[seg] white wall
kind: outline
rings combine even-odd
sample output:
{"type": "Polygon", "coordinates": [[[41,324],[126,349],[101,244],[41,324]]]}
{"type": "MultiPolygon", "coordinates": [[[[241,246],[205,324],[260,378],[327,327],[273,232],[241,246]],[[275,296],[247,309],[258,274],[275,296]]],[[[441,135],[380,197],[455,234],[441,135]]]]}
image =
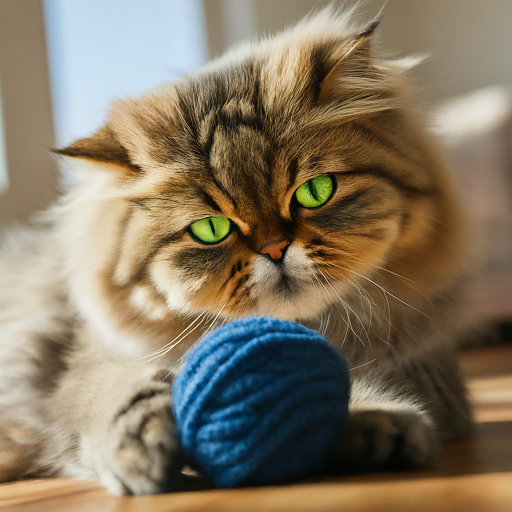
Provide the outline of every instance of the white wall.
{"type": "Polygon", "coordinates": [[[54,115],[58,146],[90,134],[102,125],[110,102],[114,99],[135,94],[164,82],[172,80],[206,63],[208,55],[202,5],[200,0],[44,0],[54,115]]]}

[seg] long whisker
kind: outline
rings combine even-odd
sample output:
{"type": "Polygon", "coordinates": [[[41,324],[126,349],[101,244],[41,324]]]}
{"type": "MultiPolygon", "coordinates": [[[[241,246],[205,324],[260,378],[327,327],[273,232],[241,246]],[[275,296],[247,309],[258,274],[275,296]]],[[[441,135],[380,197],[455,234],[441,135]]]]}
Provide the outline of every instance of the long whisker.
{"type": "Polygon", "coordinates": [[[190,334],[196,330],[201,326],[202,322],[201,320],[194,328],[185,333],[178,339],[172,344],[165,349],[165,351],[147,360],[146,362],[157,360],[161,358],[168,353],[180,343],[190,334]]]}
{"type": "Polygon", "coordinates": [[[330,264],[334,266],[357,275],[362,278],[366,280],[380,289],[385,293],[399,302],[419,313],[432,321],[433,319],[418,309],[397,297],[393,294],[374,281],[367,277],[357,272],[347,268],[332,263],[330,264]]]}
{"type": "MultiPolygon", "coordinates": [[[[336,309],[340,317],[346,326],[345,333],[344,337],[341,343],[342,348],[348,336],[349,329],[355,334],[351,326],[343,317],[341,313],[338,309],[336,309]]],[[[323,290],[323,292],[329,303],[333,299],[331,295],[325,286],[313,272],[312,277],[316,280],[323,290]]],[[[350,317],[349,319],[348,312],[342,300],[342,305],[344,308],[347,315],[348,320],[350,323],[350,317]]],[[[316,269],[319,270],[317,264],[315,264],[316,269]]],[[[329,315],[330,318],[330,312],[329,315]]],[[[325,275],[324,278],[325,280],[325,275]]]]}
{"type": "Polygon", "coordinates": [[[362,328],[366,335],[371,347],[371,342],[365,327],[363,323],[359,317],[350,306],[350,305],[341,298],[335,289],[327,279],[325,275],[321,271],[317,266],[317,269],[325,280],[326,284],[328,284],[338,298],[340,302],[344,308],[347,314],[347,319],[348,323],[347,325],[355,336],[357,337],[363,346],[365,346],[365,344],[359,335],[355,331],[351,323],[349,311],[350,310],[358,320],[362,328]]]}
{"type": "Polygon", "coordinates": [[[422,296],[423,292],[416,287],[414,281],[402,275],[383,267],[367,261],[349,252],[330,246],[329,248],[334,251],[339,252],[339,253],[354,259],[360,262],[382,271],[393,275],[399,278],[404,281],[422,296]]]}
{"type": "MultiPolygon", "coordinates": [[[[361,326],[365,332],[368,338],[368,334],[363,323],[359,317],[355,312],[350,306],[348,302],[342,300],[340,296],[334,288],[320,268],[318,268],[318,270],[323,277],[326,282],[331,288],[340,301],[344,302],[346,305],[358,320],[361,326]]],[[[351,284],[355,284],[348,279],[347,279],[351,284]]]]}
{"type": "MultiPolygon", "coordinates": [[[[369,314],[370,316],[368,329],[370,332],[373,319],[373,306],[379,311],[380,309],[375,302],[371,298],[367,290],[357,284],[346,276],[336,271],[333,271],[334,273],[350,283],[355,287],[358,292],[360,296],[365,298],[368,304],[369,308],[369,314]]],[[[385,342],[388,346],[391,335],[391,313],[388,299],[385,293],[382,292],[382,290],[378,289],[379,292],[385,301],[386,305],[388,325],[388,342],[384,341],[380,336],[377,336],[380,340],[385,342]]],[[[331,267],[336,265],[330,263],[324,262],[325,265],[331,267]]]]}
{"type": "Polygon", "coordinates": [[[195,346],[209,334],[213,328],[214,324],[221,314],[227,305],[228,301],[226,301],[218,313],[216,314],[206,330],[205,330],[200,338],[193,344],[190,347],[176,362],[173,366],[168,373],[165,378],[168,378],[176,369],[195,346]]]}
{"type": "Polygon", "coordinates": [[[227,300],[222,307],[216,315],[212,321],[209,326],[204,333],[202,337],[203,338],[204,338],[215,328],[215,324],[217,320],[222,313],[226,306],[228,302],[227,300]]]}
{"type": "MultiPolygon", "coordinates": [[[[368,331],[370,331],[373,318],[373,306],[377,307],[374,301],[372,301],[367,291],[356,283],[347,277],[343,276],[339,273],[335,272],[339,276],[343,277],[347,281],[354,287],[358,294],[361,299],[361,306],[362,304],[362,299],[366,300],[368,304],[369,310],[369,314],[368,331]]],[[[329,262],[325,264],[330,265],[329,262]]]]}
{"type": "Polygon", "coordinates": [[[182,330],[180,334],[177,335],[174,339],[158,350],[148,355],[144,356],[140,358],[142,360],[147,359],[151,360],[151,358],[152,358],[160,353],[165,351],[169,346],[173,345],[175,341],[179,338],[184,335],[186,336],[189,333],[185,334],[196,322],[198,322],[205,314],[205,312],[204,312],[199,315],[198,315],[194,321],[182,330]]]}
{"type": "MultiPolygon", "coordinates": [[[[385,301],[386,305],[387,318],[388,322],[388,331],[387,335],[388,341],[383,340],[380,336],[376,336],[383,341],[388,345],[390,345],[391,335],[391,329],[396,329],[391,322],[391,310],[388,297],[385,289],[383,288],[377,288],[377,289],[385,301]]],[[[346,276],[336,271],[334,271],[337,275],[346,279],[346,276]]],[[[332,266],[336,266],[338,265],[330,264],[332,266]]],[[[342,268],[344,267],[339,267],[342,268]]]]}
{"type": "Polygon", "coordinates": [[[374,362],[380,358],[377,357],[373,359],[372,360],[357,366],[349,369],[349,371],[352,371],[358,369],[374,362]]]}

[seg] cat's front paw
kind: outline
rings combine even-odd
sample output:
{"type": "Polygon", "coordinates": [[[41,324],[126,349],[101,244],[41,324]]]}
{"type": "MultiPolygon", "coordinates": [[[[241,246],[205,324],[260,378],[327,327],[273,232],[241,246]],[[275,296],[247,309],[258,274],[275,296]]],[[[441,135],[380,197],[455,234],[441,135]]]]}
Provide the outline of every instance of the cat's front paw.
{"type": "Polygon", "coordinates": [[[177,430],[171,411],[171,392],[168,384],[153,382],[133,396],[129,402],[119,410],[110,424],[100,477],[103,485],[113,494],[150,494],[180,490],[182,483],[182,470],[184,463],[184,457],[180,447],[177,430]]]}
{"type": "Polygon", "coordinates": [[[344,432],[336,450],[334,465],[339,469],[355,470],[423,468],[432,465],[436,452],[437,442],[435,433],[430,422],[423,414],[416,412],[388,411],[383,410],[353,411],[349,416],[344,432]]]}

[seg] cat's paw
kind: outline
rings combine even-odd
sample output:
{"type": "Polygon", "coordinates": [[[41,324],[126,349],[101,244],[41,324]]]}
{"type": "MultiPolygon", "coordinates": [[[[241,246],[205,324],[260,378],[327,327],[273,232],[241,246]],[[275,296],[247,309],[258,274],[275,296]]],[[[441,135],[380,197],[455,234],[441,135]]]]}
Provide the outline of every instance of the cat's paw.
{"type": "Polygon", "coordinates": [[[378,410],[352,412],[349,416],[344,432],[336,450],[335,464],[338,468],[351,470],[424,468],[431,466],[435,456],[437,445],[436,435],[429,420],[423,414],[416,412],[410,412],[378,410]]]}
{"type": "Polygon", "coordinates": [[[110,424],[100,477],[103,485],[113,494],[133,494],[137,495],[176,491],[181,489],[182,483],[181,471],[184,465],[184,457],[180,447],[177,430],[171,411],[171,392],[168,384],[155,382],[148,385],[146,389],[140,390],[115,416],[110,424]]]}

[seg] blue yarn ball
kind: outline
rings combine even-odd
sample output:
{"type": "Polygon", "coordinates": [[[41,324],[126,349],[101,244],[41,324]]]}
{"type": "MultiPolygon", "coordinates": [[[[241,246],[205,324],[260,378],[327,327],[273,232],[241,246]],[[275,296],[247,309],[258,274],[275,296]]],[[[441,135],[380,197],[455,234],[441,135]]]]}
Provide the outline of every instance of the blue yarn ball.
{"type": "Polygon", "coordinates": [[[247,317],[225,325],[206,337],[188,356],[183,369],[172,384],[173,409],[183,448],[193,466],[200,470],[218,487],[233,487],[272,484],[309,476],[322,469],[338,438],[347,415],[350,386],[348,370],[344,359],[320,334],[299,324],[267,317],[247,317]]]}

